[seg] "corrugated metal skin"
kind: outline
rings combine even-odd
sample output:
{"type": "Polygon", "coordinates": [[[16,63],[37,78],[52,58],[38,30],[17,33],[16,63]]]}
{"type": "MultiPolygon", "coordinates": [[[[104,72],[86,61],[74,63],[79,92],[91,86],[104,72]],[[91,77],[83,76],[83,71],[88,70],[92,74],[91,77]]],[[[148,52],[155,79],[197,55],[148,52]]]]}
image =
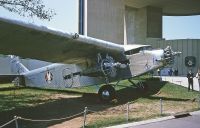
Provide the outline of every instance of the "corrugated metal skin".
{"type": "MultiPolygon", "coordinates": [[[[36,69],[39,68],[52,64],[53,63],[42,61],[31,59],[20,59],[20,60],[24,66],[30,70],[36,69]]],[[[16,74],[11,70],[11,58],[8,56],[0,56],[0,73],[1,75],[14,74],[12,75],[16,74]]]]}
{"type": "Polygon", "coordinates": [[[179,75],[186,75],[189,69],[192,69],[195,74],[197,72],[197,68],[200,67],[200,39],[179,39],[177,40],[165,40],[151,41],[147,41],[148,43],[146,44],[149,44],[153,46],[155,48],[164,48],[168,45],[170,45],[174,51],[180,51],[183,53],[178,57],[176,57],[174,65],[170,66],[177,69],[178,67],[179,75]],[[196,66],[192,68],[189,68],[185,66],[185,57],[187,56],[195,56],[196,60],[196,66]]]}
{"type": "Polygon", "coordinates": [[[11,68],[9,67],[11,67],[10,63],[10,59],[8,57],[4,56],[0,56],[0,75],[4,74],[5,75],[13,73],[11,72],[11,68]]]}

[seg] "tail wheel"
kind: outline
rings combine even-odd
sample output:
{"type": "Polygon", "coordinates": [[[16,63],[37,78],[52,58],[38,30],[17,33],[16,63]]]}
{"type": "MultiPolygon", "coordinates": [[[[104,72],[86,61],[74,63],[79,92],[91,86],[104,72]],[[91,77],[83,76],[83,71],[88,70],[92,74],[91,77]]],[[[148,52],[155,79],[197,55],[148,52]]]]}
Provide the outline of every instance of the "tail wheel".
{"type": "Polygon", "coordinates": [[[105,85],[101,87],[98,92],[99,97],[101,101],[108,102],[112,100],[116,97],[116,93],[114,87],[111,85],[105,85]]]}

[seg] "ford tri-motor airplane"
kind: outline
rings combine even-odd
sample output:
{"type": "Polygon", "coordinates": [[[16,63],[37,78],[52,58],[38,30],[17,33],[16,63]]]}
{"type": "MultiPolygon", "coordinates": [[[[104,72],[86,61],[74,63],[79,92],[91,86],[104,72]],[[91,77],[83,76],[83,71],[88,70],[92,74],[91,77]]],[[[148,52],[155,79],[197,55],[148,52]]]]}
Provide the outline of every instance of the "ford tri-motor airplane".
{"type": "Polygon", "coordinates": [[[73,87],[91,85],[99,85],[104,83],[105,85],[100,87],[98,93],[101,99],[107,101],[112,100],[115,96],[115,90],[113,86],[108,83],[112,82],[127,79],[142,75],[151,71],[169,64],[173,63],[174,57],[180,52],[173,52],[170,46],[164,49],[160,49],[152,50],[150,45],[121,45],[114,43],[72,33],[63,32],[42,26],[27,23],[20,21],[0,17],[0,54],[8,55],[16,55],[25,58],[31,58],[50,62],[68,64],[64,68],[62,64],[54,64],[40,69],[28,70],[15,56],[11,56],[12,62],[18,70],[19,76],[23,76],[26,86],[40,84],[40,87],[47,85],[54,87],[73,87]],[[65,82],[52,81],[54,80],[52,76],[55,76],[52,70],[61,65],[61,67],[59,79],[65,82]]]}

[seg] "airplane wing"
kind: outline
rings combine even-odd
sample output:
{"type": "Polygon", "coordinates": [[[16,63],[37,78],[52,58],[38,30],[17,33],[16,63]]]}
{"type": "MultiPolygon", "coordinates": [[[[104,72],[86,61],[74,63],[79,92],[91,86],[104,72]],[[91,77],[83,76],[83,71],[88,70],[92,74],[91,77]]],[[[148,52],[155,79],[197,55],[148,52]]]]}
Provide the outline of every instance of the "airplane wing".
{"type": "Polygon", "coordinates": [[[80,35],[74,33],[70,33],[58,31],[47,27],[41,26],[36,25],[16,20],[13,20],[0,17],[0,54],[9,55],[16,55],[25,58],[32,58],[52,62],[69,63],[78,64],[87,61],[90,63],[96,59],[98,53],[106,53],[113,56],[116,59],[120,60],[124,58],[124,49],[123,45],[119,45],[114,43],[80,35]]]}

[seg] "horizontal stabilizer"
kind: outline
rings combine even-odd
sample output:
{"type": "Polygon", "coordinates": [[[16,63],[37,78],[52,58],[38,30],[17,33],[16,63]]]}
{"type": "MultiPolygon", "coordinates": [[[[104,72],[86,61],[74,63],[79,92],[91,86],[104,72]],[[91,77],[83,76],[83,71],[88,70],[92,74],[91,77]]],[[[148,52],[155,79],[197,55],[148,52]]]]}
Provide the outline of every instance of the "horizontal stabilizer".
{"type": "Polygon", "coordinates": [[[14,73],[21,74],[29,72],[29,71],[21,62],[19,58],[19,57],[12,55],[10,55],[11,61],[11,71],[14,73]]]}

